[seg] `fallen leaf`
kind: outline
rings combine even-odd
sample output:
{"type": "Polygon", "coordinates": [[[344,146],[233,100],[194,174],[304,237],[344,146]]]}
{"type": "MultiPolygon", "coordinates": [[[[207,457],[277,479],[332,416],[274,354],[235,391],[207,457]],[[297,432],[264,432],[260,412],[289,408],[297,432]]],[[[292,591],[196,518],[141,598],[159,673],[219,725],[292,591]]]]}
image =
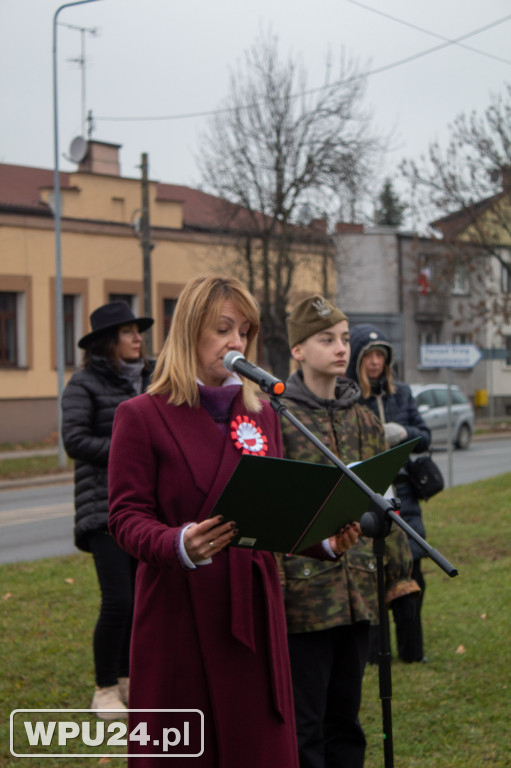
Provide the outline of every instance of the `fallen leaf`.
{"type": "Polygon", "coordinates": [[[73,584],[74,583],[74,579],[72,578],[67,578],[66,577],[65,582],[69,584],[73,584]]]}
{"type": "Polygon", "coordinates": [[[483,613],[480,618],[484,620],[486,620],[487,616],[487,614],[485,613],[483,613]]]}
{"type": "Polygon", "coordinates": [[[108,757],[103,757],[98,761],[98,765],[106,764],[111,762],[111,759],[108,757]]]}
{"type": "Polygon", "coordinates": [[[13,595],[13,593],[7,593],[3,595],[2,598],[4,600],[10,599],[13,595]]]}
{"type": "Polygon", "coordinates": [[[460,644],[457,649],[456,652],[456,654],[461,655],[465,653],[466,651],[466,650],[462,644],[460,644]]]}

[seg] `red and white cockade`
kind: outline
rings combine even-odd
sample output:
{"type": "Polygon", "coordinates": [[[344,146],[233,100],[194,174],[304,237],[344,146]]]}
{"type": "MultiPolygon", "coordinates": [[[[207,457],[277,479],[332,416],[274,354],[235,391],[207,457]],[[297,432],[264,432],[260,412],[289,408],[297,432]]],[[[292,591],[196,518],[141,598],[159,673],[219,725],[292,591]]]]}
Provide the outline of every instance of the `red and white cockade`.
{"type": "Polygon", "coordinates": [[[238,415],[231,423],[231,436],[236,447],[241,450],[242,454],[249,454],[263,456],[267,453],[267,439],[260,428],[255,421],[247,416],[242,416],[238,415]]]}

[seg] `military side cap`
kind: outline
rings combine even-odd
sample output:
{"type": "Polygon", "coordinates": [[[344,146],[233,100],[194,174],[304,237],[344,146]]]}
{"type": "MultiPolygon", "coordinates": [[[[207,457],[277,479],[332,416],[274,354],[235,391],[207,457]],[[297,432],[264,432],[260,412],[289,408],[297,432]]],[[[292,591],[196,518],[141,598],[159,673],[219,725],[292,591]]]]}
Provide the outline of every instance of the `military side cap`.
{"type": "Polygon", "coordinates": [[[305,340],[311,336],[340,322],[348,319],[344,313],[320,295],[315,295],[302,300],[294,307],[287,319],[288,334],[289,344],[291,348],[305,340]]]}

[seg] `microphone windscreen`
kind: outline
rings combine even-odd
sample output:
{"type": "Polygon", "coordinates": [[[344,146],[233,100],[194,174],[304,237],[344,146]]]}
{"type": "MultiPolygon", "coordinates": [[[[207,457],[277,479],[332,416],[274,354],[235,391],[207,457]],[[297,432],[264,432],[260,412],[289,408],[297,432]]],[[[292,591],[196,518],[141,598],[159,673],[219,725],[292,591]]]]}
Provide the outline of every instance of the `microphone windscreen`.
{"type": "Polygon", "coordinates": [[[227,370],[232,372],[234,369],[234,363],[239,359],[245,359],[243,355],[239,351],[232,350],[225,355],[223,359],[223,365],[227,370]]]}

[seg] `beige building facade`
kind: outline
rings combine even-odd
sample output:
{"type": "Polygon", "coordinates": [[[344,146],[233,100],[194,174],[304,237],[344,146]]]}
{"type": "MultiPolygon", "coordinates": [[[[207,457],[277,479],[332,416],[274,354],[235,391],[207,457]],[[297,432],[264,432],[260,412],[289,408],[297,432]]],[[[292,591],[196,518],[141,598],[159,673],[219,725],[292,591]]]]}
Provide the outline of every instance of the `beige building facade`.
{"type": "MultiPolygon", "coordinates": [[[[53,204],[53,171],[0,164],[0,443],[43,440],[57,429],[56,255],[53,204]]],[[[119,145],[89,142],[89,151],[76,172],[61,174],[61,261],[66,381],[81,361],[76,341],[89,330],[89,314],[98,306],[116,298],[127,301],[136,315],[144,315],[144,263],[140,227],[142,208],[142,180],[120,176],[119,145]]],[[[148,180],[151,253],[150,257],[151,313],[156,322],[151,330],[153,354],[158,353],[168,330],[174,305],[184,284],[193,277],[211,271],[233,273],[238,260],[239,232],[222,224],[226,203],[195,189],[148,180]]],[[[298,272],[296,296],[321,290],[322,261],[311,245],[307,245],[309,259],[298,272]]]]}

